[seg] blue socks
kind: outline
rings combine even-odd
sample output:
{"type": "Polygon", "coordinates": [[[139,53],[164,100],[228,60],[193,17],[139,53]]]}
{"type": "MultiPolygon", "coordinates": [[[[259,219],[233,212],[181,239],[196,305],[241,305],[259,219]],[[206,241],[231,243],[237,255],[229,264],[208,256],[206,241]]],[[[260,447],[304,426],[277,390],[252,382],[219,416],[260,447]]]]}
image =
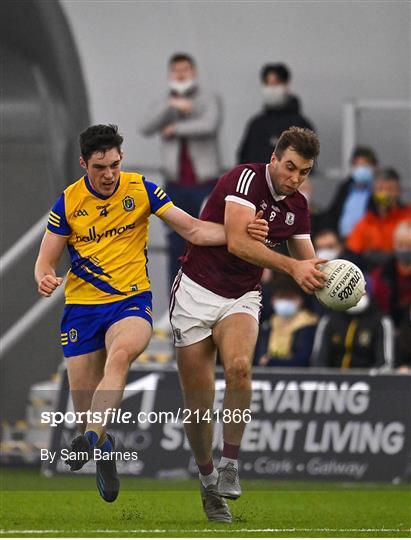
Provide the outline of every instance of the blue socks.
{"type": "Polygon", "coordinates": [[[113,445],[110,439],[109,439],[105,434],[103,443],[99,444],[98,443],[99,439],[99,435],[93,431],[88,431],[84,434],[88,441],[89,441],[91,450],[94,450],[94,448],[98,447],[104,455],[104,453],[109,453],[113,451],[113,445]]]}
{"type": "Polygon", "coordinates": [[[107,453],[111,453],[113,450],[113,446],[109,438],[106,435],[104,442],[99,447],[102,453],[103,454],[107,453]]]}
{"type": "Polygon", "coordinates": [[[88,440],[90,444],[90,448],[93,450],[96,446],[97,442],[98,442],[99,438],[98,434],[93,431],[86,431],[84,435],[88,440]]]}

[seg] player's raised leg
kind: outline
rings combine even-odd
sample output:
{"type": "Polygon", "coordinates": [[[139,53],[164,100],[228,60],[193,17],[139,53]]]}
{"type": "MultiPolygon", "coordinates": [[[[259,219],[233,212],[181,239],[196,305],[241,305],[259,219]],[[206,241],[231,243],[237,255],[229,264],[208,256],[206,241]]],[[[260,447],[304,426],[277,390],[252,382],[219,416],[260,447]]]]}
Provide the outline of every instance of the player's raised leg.
{"type": "MultiPolygon", "coordinates": [[[[119,406],[124,392],[127,376],[131,363],[144,351],[148,344],[152,333],[151,323],[145,319],[133,316],[125,318],[113,324],[106,333],[106,342],[107,358],[104,371],[104,375],[94,394],[91,406],[91,412],[99,412],[104,416],[105,411],[119,406]]],[[[96,480],[99,493],[106,502],[112,502],[117,498],[119,490],[119,482],[115,458],[105,459],[96,459],[96,480]]],[[[106,427],[99,422],[90,422],[86,429],[86,436],[99,447],[102,455],[111,453],[115,448],[115,440],[111,435],[105,433],[106,427]]]]}
{"type": "MultiPolygon", "coordinates": [[[[96,389],[102,379],[104,372],[104,367],[106,359],[106,353],[105,349],[101,349],[83,355],[68,357],[65,359],[69,382],[74,408],[76,412],[86,412],[90,409],[93,396],[96,389]]],[[[79,426],[80,431],[84,433],[87,423],[83,416],[83,421],[79,426]]]]}
{"type": "Polygon", "coordinates": [[[215,388],[215,378],[214,374],[216,358],[215,344],[210,336],[194,344],[184,347],[177,347],[177,359],[184,401],[184,407],[192,411],[190,422],[183,425],[199,470],[201,489],[201,495],[204,511],[210,521],[231,522],[232,518],[226,502],[219,494],[217,490],[218,473],[214,467],[212,456],[213,422],[207,420],[207,414],[212,416],[215,388]],[[197,422],[197,413],[199,422],[197,422]]]}
{"type": "MultiPolygon", "coordinates": [[[[94,394],[91,406],[91,411],[101,413],[103,420],[105,411],[111,408],[115,408],[120,404],[123,394],[127,376],[131,363],[144,351],[148,344],[152,333],[152,327],[145,318],[133,316],[124,318],[110,326],[105,336],[107,355],[103,377],[94,394]]],[[[96,443],[105,432],[105,427],[102,422],[89,422],[86,429],[86,433],[92,432],[96,435],[91,440],[92,445],[96,443]]]]}
{"type": "MultiPolygon", "coordinates": [[[[104,366],[106,358],[106,352],[104,348],[82,355],[66,357],[66,364],[71,392],[74,408],[77,413],[86,413],[90,409],[94,392],[102,379],[104,372],[104,366]]],[[[74,457],[70,457],[66,462],[72,471],[79,470],[91,457],[91,449],[87,440],[81,435],[73,439],[70,450],[74,457]]],[[[87,423],[84,415],[82,418],[83,422],[78,424],[79,430],[84,433],[87,423]]]]}
{"type": "Polygon", "coordinates": [[[244,411],[250,407],[251,399],[251,369],[255,346],[258,334],[258,324],[256,319],[250,315],[243,313],[236,313],[221,320],[213,330],[213,338],[218,348],[224,366],[226,383],[226,388],[224,400],[224,411],[230,411],[229,422],[225,421],[223,427],[224,444],[222,456],[218,468],[219,475],[218,488],[220,494],[226,498],[235,499],[241,495],[241,489],[238,474],[238,454],[245,426],[244,417],[244,411]],[[241,421],[233,417],[234,410],[240,417],[241,421]]]}
{"type": "MultiPolygon", "coordinates": [[[[130,316],[114,322],[108,329],[105,336],[107,356],[103,370],[100,374],[100,379],[90,401],[90,393],[75,392],[75,396],[80,406],[86,406],[90,409],[91,417],[85,429],[85,434],[78,437],[72,442],[72,449],[77,453],[82,452],[77,459],[67,461],[72,470],[79,470],[90,458],[96,447],[100,450],[101,455],[108,454],[114,450],[115,444],[114,438],[106,433],[106,427],[104,423],[106,416],[106,411],[118,407],[122,398],[130,365],[147,346],[151,336],[152,330],[150,317],[130,316]],[[81,456],[88,454],[88,459],[81,456]]],[[[115,459],[96,459],[97,486],[102,497],[108,502],[112,502],[117,498],[119,487],[115,459]]],[[[82,375],[79,369],[76,371],[72,369],[71,379],[78,381],[79,388],[83,387],[81,380],[82,375]]],[[[95,367],[89,367],[92,371],[95,367]]]]}

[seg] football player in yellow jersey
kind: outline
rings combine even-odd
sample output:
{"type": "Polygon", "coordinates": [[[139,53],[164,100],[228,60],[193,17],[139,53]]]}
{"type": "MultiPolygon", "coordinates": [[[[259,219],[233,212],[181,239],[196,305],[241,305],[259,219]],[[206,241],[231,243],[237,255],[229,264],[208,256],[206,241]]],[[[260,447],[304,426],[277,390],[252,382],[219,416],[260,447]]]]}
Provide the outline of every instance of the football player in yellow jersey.
{"type": "MultiPolygon", "coordinates": [[[[61,326],[61,341],[65,358],[73,401],[76,411],[98,413],[104,418],[104,411],[118,406],[121,401],[130,365],[147,347],[152,333],[152,300],[148,275],[146,250],[150,214],[154,213],[189,242],[200,245],[223,245],[226,241],[223,225],[198,220],[176,207],[161,188],[148,181],[140,174],[120,171],[123,139],[114,125],[96,125],[88,128],[80,136],[80,164],[86,171],[85,175],[65,190],[51,210],[46,232],[43,238],[35,267],[35,277],[40,295],[48,297],[63,281],[63,277],[57,277],[55,269],[66,245],[71,259],[65,291],[66,303],[61,326]]],[[[102,421],[81,426],[84,434],[73,439],[70,456],[66,462],[72,470],[79,470],[92,456],[97,446],[103,455],[114,450],[114,440],[106,431],[102,421]]],[[[108,502],[114,501],[118,495],[119,483],[114,459],[97,460],[97,485],[102,498],[108,502]]],[[[268,230],[266,222],[260,219],[259,213],[249,225],[249,233],[256,239],[264,241],[268,230]]]]}

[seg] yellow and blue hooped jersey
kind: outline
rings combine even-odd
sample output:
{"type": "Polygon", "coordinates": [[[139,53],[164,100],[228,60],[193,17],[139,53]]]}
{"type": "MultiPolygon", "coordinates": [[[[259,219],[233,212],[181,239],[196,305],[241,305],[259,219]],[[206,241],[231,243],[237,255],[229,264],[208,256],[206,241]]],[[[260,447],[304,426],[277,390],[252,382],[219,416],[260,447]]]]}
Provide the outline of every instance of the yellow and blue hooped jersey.
{"type": "Polygon", "coordinates": [[[112,302],[149,290],[150,284],[147,269],[147,244],[150,213],[160,215],[173,204],[167,194],[159,187],[145,179],[141,174],[121,172],[119,181],[115,191],[110,197],[104,197],[95,191],[86,175],[66,188],[50,212],[47,228],[47,232],[68,237],[68,249],[71,260],[71,267],[68,274],[65,292],[66,304],[100,304],[112,302]]]}

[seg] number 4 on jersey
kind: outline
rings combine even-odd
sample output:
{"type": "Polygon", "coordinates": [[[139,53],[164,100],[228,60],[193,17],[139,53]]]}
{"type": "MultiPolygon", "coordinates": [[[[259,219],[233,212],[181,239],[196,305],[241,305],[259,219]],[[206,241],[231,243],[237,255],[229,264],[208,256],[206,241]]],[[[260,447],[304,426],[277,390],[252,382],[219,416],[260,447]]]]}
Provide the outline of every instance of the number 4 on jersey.
{"type": "Polygon", "coordinates": [[[99,210],[100,210],[100,216],[105,217],[108,215],[108,209],[107,209],[109,205],[101,205],[103,206],[99,206],[95,207],[99,210]]]}

